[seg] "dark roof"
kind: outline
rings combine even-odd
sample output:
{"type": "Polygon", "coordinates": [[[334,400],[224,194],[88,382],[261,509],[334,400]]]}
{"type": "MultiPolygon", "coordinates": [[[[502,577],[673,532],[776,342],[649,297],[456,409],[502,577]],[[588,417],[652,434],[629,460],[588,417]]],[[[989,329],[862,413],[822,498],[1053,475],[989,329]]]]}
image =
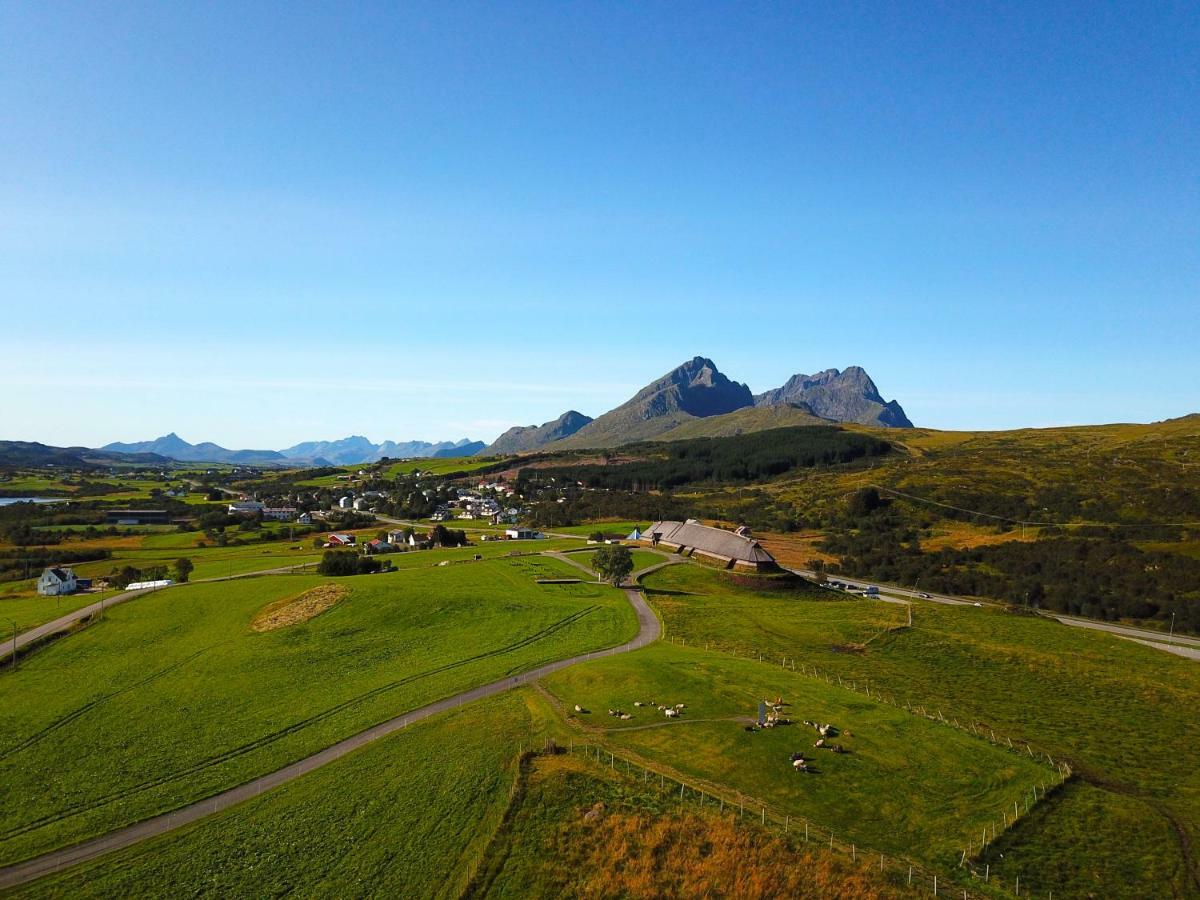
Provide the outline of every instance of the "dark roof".
{"type": "Polygon", "coordinates": [[[66,581],[73,577],[73,573],[70,568],[53,567],[46,570],[54,575],[61,581],[66,581]]]}

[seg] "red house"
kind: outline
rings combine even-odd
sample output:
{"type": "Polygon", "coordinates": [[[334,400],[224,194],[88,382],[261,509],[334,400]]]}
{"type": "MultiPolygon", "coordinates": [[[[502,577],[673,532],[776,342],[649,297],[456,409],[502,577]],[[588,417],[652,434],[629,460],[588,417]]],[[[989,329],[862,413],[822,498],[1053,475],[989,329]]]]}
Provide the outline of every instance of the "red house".
{"type": "Polygon", "coordinates": [[[327,544],[334,546],[351,546],[355,544],[355,535],[347,533],[332,533],[327,536],[327,544]]]}

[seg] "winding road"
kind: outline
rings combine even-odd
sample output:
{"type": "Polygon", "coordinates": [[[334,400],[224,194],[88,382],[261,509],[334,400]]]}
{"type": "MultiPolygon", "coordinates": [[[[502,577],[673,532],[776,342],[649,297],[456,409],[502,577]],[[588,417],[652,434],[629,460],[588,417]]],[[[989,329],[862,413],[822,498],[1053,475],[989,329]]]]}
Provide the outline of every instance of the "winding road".
{"type": "Polygon", "coordinates": [[[507,691],[578,663],[595,658],[629,652],[649,645],[661,636],[661,624],[638,590],[626,587],[625,593],[637,616],[638,634],[630,641],[612,648],[580,654],[543,665],[515,677],[509,677],[470,689],[401,714],[342,740],[299,761],[203,800],[72,846],[58,850],[0,869],[0,890],[10,889],[43,876],[167,833],[229,808],[309,773],[379,739],[438,713],[507,691]]]}

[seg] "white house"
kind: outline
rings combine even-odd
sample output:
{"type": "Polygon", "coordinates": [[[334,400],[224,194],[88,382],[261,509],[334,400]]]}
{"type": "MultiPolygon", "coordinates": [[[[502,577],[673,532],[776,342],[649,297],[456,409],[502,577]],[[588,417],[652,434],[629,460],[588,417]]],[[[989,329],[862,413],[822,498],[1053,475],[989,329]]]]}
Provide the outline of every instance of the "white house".
{"type": "Polygon", "coordinates": [[[351,509],[353,504],[352,498],[348,496],[344,496],[338,500],[338,507],[341,509],[351,509]]]}
{"type": "Polygon", "coordinates": [[[359,511],[367,510],[369,507],[369,500],[363,496],[353,501],[353,509],[359,511]]]}
{"type": "Polygon", "coordinates": [[[296,519],[296,524],[312,524],[313,520],[311,513],[307,512],[303,512],[298,515],[296,519]]]}
{"type": "Polygon", "coordinates": [[[262,515],[264,520],[287,521],[291,521],[295,519],[297,512],[296,508],[292,507],[267,507],[262,510],[262,515]]]}
{"type": "Polygon", "coordinates": [[[505,530],[505,538],[512,540],[531,540],[537,538],[538,534],[536,531],[524,528],[511,528],[505,530]]]}
{"type": "Polygon", "coordinates": [[[228,505],[228,513],[232,515],[252,515],[261,512],[265,509],[265,504],[258,501],[236,501],[228,505]]]}
{"type": "Polygon", "coordinates": [[[77,580],[72,568],[53,567],[45,569],[37,583],[37,591],[39,595],[48,596],[54,596],[74,593],[77,589],[77,580]]]}
{"type": "Polygon", "coordinates": [[[388,542],[394,544],[401,544],[405,543],[405,534],[403,530],[388,530],[387,537],[388,542]]]}

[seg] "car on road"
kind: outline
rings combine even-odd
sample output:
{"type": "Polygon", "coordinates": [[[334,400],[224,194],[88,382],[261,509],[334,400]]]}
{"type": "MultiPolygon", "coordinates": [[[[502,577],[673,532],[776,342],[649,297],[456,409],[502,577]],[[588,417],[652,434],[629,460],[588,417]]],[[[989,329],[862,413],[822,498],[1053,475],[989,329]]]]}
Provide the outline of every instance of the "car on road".
{"type": "Polygon", "coordinates": [[[918,592],[917,596],[922,599],[931,599],[931,594],[924,592],[918,592]]]}

